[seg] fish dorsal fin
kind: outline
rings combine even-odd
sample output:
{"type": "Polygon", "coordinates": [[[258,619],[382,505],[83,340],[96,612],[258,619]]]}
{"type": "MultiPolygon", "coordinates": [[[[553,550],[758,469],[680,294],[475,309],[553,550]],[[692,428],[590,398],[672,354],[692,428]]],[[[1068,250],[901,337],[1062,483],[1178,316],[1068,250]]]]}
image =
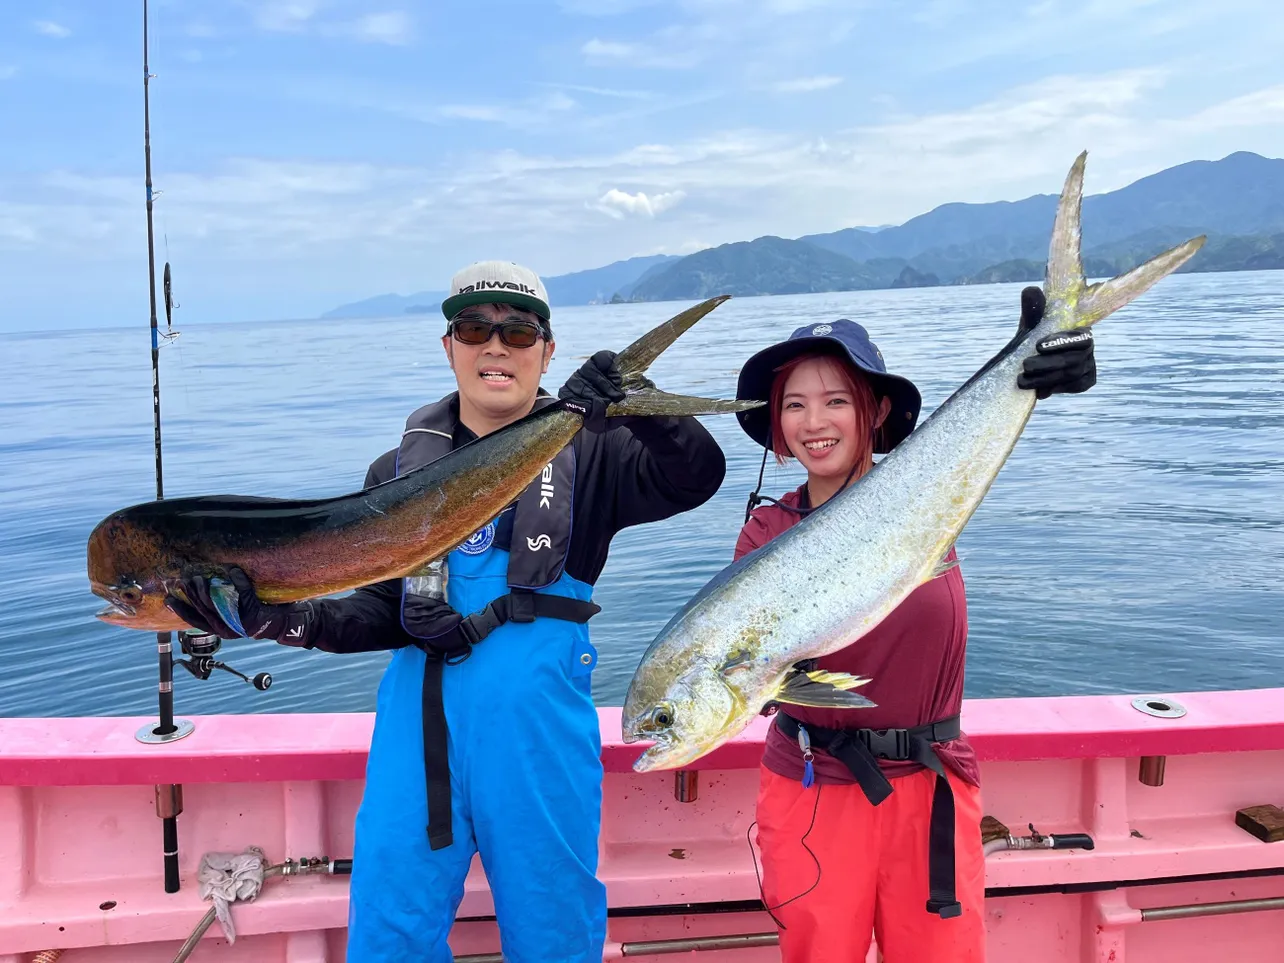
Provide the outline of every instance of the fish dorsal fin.
{"type": "Polygon", "coordinates": [[[1074,303],[1084,286],[1080,252],[1081,238],[1081,211],[1084,170],[1087,152],[1083,151],[1076,159],[1066,178],[1054,220],[1049,256],[1045,271],[1045,294],[1049,302],[1058,301],[1074,303]]]}
{"type": "Polygon", "coordinates": [[[937,578],[945,574],[955,567],[959,566],[961,559],[957,557],[950,559],[943,559],[937,562],[929,576],[929,581],[937,578]]]}

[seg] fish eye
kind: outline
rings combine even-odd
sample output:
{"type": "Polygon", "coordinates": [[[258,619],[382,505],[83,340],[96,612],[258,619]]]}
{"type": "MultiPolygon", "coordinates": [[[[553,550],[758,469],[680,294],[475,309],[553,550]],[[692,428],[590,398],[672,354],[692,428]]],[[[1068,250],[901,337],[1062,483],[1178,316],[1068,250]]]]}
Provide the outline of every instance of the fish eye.
{"type": "Polygon", "coordinates": [[[657,728],[666,729],[672,725],[673,721],[673,715],[671,707],[666,704],[662,704],[653,709],[650,716],[650,720],[657,728]]]}
{"type": "Polygon", "coordinates": [[[143,591],[139,586],[132,584],[118,588],[115,592],[121,600],[127,603],[132,604],[140,603],[143,599],[143,591]]]}

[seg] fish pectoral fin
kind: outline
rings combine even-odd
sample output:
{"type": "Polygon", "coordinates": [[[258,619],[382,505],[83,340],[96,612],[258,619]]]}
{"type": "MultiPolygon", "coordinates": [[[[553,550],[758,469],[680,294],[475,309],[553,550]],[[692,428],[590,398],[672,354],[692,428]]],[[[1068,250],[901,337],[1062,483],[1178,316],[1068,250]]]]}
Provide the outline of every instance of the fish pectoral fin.
{"type": "Polygon", "coordinates": [[[929,582],[945,574],[960,564],[962,558],[956,557],[953,559],[938,561],[934,567],[928,579],[929,582]]]}
{"type": "Polygon", "coordinates": [[[243,637],[247,635],[240,620],[239,609],[239,596],[235,587],[230,582],[216,577],[209,580],[210,596],[216,610],[226,625],[243,637]]]}
{"type": "Polygon", "coordinates": [[[775,698],[779,702],[797,705],[825,708],[869,708],[877,705],[869,699],[849,690],[866,684],[871,680],[844,673],[816,670],[808,672],[798,672],[787,677],[775,698]]]}
{"type": "Polygon", "coordinates": [[[864,685],[871,681],[869,678],[861,677],[846,673],[836,672],[820,669],[815,669],[802,672],[811,682],[830,685],[837,688],[846,690],[864,685]]]}
{"type": "Polygon", "coordinates": [[[752,663],[752,659],[751,655],[743,650],[738,650],[730,654],[720,667],[719,671],[725,676],[750,667],[752,663]]]}

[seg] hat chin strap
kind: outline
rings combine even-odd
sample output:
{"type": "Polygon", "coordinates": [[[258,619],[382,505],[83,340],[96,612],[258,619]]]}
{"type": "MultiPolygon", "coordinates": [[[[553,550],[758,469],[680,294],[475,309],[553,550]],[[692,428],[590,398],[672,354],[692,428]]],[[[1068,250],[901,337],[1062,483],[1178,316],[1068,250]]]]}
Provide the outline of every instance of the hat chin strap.
{"type": "MultiPolygon", "coordinates": [[[[769,429],[756,487],[748,496],[744,522],[747,523],[753,510],[760,504],[764,502],[770,502],[783,510],[797,514],[805,518],[817,509],[810,507],[803,508],[787,505],[778,499],[760,494],[764,478],[767,455],[771,448],[771,434],[769,429]]],[[[844,490],[851,481],[858,466],[854,463],[839,490],[844,490]]]]}

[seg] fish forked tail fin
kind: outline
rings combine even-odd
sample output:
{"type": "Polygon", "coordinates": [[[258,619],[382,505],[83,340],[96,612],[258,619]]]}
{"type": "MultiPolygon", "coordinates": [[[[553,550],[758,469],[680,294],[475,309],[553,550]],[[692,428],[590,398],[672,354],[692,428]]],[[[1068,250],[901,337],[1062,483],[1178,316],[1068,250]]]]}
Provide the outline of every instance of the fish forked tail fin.
{"type": "Polygon", "coordinates": [[[1206,236],[1200,235],[1162,253],[1116,278],[1090,286],[1081,299],[1077,313],[1080,324],[1094,324],[1125,305],[1143,293],[1164,277],[1173,272],[1194,255],[1205,244],[1206,236]]]}
{"type": "Polygon", "coordinates": [[[730,297],[723,295],[703,301],[659,325],[631,344],[617,355],[616,362],[622,376],[626,399],[608,406],[606,414],[611,417],[626,415],[672,416],[736,412],[760,406],[763,402],[712,399],[672,394],[659,389],[644,375],[651,364],[688,329],[730,297]]]}
{"type": "Polygon", "coordinates": [[[1202,247],[1206,239],[1203,235],[1189,240],[1108,281],[1088,286],[1083,273],[1081,258],[1081,212],[1084,170],[1087,154],[1086,150],[1077,157],[1066,178],[1055,217],[1046,271],[1044,289],[1048,305],[1048,316],[1053,317],[1055,331],[1094,324],[1138,297],[1160,280],[1175,271],[1202,247]]]}

